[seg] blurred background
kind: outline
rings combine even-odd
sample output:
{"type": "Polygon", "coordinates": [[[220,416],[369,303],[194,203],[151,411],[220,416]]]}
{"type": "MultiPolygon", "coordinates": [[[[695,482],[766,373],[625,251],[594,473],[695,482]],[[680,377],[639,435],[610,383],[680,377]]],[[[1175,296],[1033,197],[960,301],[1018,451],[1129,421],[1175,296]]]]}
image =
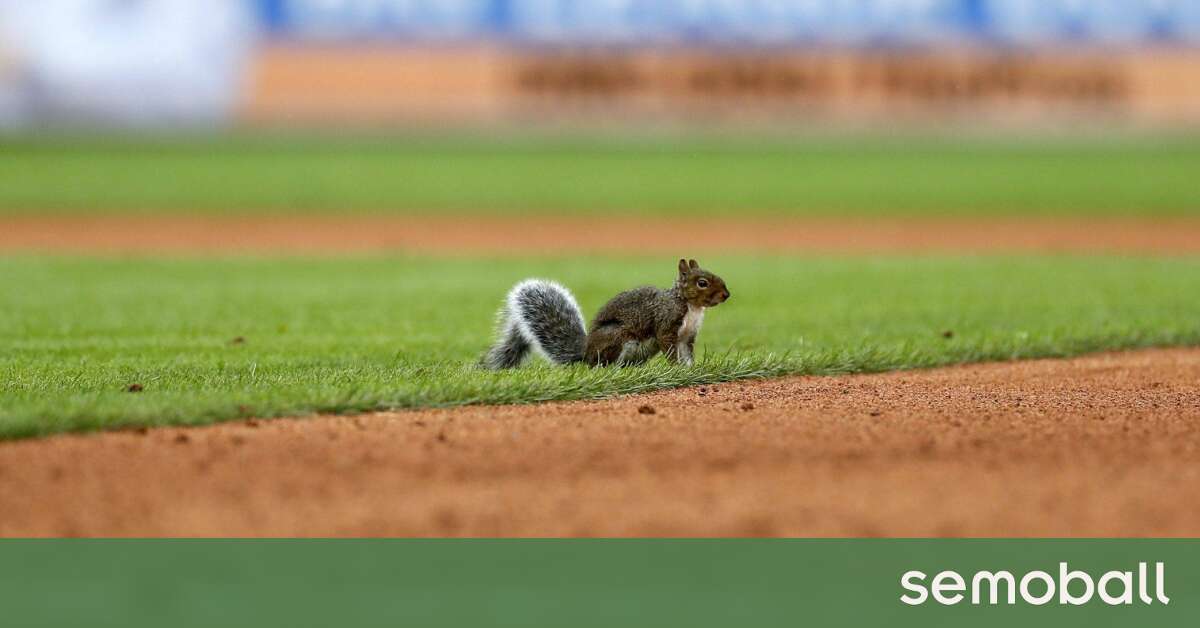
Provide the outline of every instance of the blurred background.
{"type": "Polygon", "coordinates": [[[210,0],[0,0],[0,124],[11,129],[62,125],[296,127],[485,127],[490,125],[719,124],[821,126],[974,125],[1193,127],[1200,122],[1200,1],[1187,0],[210,0]]]}

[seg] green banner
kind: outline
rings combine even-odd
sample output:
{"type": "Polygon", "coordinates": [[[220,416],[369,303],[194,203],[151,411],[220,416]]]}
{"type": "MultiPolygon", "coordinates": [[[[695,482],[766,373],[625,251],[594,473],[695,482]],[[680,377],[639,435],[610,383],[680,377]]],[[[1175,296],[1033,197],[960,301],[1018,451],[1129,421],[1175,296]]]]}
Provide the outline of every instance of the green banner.
{"type": "Polygon", "coordinates": [[[479,626],[548,627],[631,626],[998,626],[1197,625],[1200,615],[1200,540],[203,540],[0,540],[0,625],[18,627],[53,626],[187,627],[192,626],[479,626]]]}

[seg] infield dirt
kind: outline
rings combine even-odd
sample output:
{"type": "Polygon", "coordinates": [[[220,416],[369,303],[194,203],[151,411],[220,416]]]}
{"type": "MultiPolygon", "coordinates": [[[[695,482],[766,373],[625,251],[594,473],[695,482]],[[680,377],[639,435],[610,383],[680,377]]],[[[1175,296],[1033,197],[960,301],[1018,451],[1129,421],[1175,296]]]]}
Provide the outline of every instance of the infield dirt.
{"type": "Polygon", "coordinates": [[[202,428],[60,436],[0,444],[0,534],[92,536],[639,535],[956,536],[1197,536],[1200,527],[1200,349],[1169,349],[862,376],[789,378],[682,389],[605,401],[419,411],[237,423],[202,428]]]}

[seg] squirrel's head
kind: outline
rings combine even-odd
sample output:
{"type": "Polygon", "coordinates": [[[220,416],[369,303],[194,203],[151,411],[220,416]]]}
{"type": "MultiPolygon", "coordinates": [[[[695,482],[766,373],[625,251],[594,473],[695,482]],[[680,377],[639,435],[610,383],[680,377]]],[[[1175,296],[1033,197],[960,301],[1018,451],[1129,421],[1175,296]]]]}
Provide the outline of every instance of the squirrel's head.
{"type": "Polygon", "coordinates": [[[730,297],[730,293],[723,279],[714,274],[699,267],[695,259],[687,260],[680,258],[678,268],[679,274],[676,284],[677,288],[690,305],[701,307],[713,307],[722,303],[730,297]]]}

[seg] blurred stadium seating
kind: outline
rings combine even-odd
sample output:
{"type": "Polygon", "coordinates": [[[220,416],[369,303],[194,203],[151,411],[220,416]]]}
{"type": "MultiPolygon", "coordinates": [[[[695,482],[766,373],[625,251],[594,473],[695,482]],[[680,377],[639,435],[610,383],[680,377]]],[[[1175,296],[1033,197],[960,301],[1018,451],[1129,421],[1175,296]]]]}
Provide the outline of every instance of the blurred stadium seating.
{"type": "Polygon", "coordinates": [[[971,121],[1183,124],[1200,124],[1200,2],[1193,0],[213,0],[0,0],[0,120],[10,126],[91,122],[168,125],[228,121],[256,125],[481,123],[619,120],[762,120],[810,124],[831,121],[945,121],[949,116],[971,121]]]}

